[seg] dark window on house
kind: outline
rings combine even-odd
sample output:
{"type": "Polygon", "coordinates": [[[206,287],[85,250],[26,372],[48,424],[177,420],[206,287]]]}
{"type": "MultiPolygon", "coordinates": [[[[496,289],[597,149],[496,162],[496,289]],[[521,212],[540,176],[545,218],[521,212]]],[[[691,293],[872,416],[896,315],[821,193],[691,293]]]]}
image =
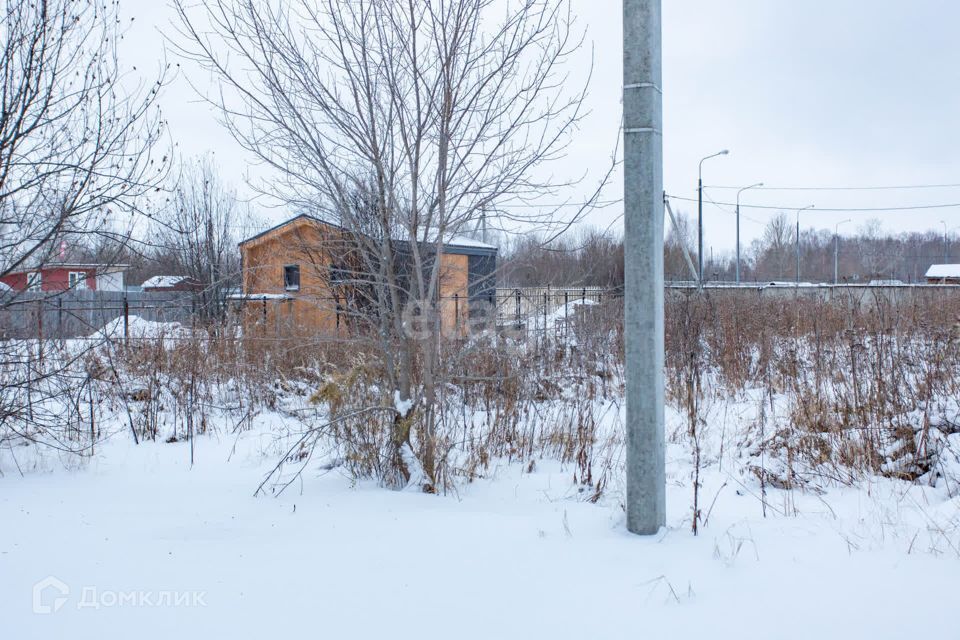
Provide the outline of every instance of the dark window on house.
{"type": "Polygon", "coordinates": [[[286,290],[299,290],[300,286],[300,269],[299,265],[284,265],[284,286],[286,290]]]}
{"type": "Polygon", "coordinates": [[[329,267],[329,277],[331,285],[343,285],[348,283],[351,279],[352,274],[350,272],[348,268],[335,264],[331,264],[329,267]]]}

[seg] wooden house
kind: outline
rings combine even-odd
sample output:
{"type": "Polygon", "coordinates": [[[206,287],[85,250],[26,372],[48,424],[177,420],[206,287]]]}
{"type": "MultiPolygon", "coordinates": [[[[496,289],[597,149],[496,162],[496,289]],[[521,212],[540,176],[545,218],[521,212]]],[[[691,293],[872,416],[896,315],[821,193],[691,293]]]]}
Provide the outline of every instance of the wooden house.
{"type": "MultiPolygon", "coordinates": [[[[239,244],[242,263],[242,294],[234,298],[241,303],[244,329],[286,337],[301,335],[342,335],[364,324],[369,327],[376,314],[371,303],[373,280],[366,276],[372,269],[353,234],[338,226],[304,213],[243,241],[239,244]]],[[[471,315],[481,313],[482,303],[490,304],[495,292],[496,247],[469,238],[453,237],[443,244],[439,253],[440,273],[437,305],[440,311],[442,329],[446,333],[465,334],[471,315]]],[[[409,241],[391,240],[399,264],[394,267],[401,276],[412,268],[409,241]]],[[[432,266],[436,245],[430,243],[420,247],[432,266]]]]}

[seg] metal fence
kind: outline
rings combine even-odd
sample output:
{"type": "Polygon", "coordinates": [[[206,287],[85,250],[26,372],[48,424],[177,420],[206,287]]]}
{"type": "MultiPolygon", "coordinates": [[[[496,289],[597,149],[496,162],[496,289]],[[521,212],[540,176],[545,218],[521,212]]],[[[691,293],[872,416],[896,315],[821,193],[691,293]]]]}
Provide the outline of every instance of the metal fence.
{"type": "Polygon", "coordinates": [[[70,338],[88,335],[101,329],[109,323],[120,320],[125,328],[133,316],[156,322],[171,322],[190,323],[198,308],[198,300],[195,294],[187,292],[117,292],[75,290],[66,292],[7,292],[0,296],[0,339],[27,338],[70,338]]]}
{"type": "Polygon", "coordinates": [[[519,287],[496,289],[495,307],[497,312],[497,325],[531,329],[563,321],[573,314],[573,309],[579,305],[601,304],[612,299],[620,293],[604,287],[519,287]]]}
{"type": "MultiPolygon", "coordinates": [[[[0,339],[70,338],[90,335],[113,321],[118,335],[125,335],[127,325],[138,317],[153,322],[175,322],[191,326],[203,304],[197,294],[189,292],[109,292],[77,290],[65,292],[0,292],[0,339]]],[[[597,287],[501,287],[486,297],[470,299],[453,296],[440,302],[458,318],[474,314],[474,305],[481,301],[480,317],[489,319],[492,308],[497,327],[511,330],[534,331],[563,327],[588,305],[602,304],[621,298],[622,290],[597,287]]],[[[960,285],[863,286],[859,285],[761,286],[755,285],[735,286],[707,286],[709,295],[727,297],[815,297],[844,304],[868,302],[880,298],[900,302],[922,299],[960,296],[960,285]]],[[[688,283],[668,283],[666,292],[668,300],[696,291],[696,285],[688,283]]],[[[291,337],[277,325],[277,337],[291,337]]],[[[341,319],[337,300],[337,336],[341,319]]]]}

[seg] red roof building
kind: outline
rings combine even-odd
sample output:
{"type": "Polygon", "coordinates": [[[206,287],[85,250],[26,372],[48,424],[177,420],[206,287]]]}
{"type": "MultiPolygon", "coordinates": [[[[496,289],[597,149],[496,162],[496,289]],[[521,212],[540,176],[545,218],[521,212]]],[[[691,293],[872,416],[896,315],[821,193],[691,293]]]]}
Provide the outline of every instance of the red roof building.
{"type": "Polygon", "coordinates": [[[77,264],[59,263],[44,265],[33,269],[14,272],[0,277],[0,281],[14,291],[27,291],[60,292],[69,290],[124,291],[124,277],[127,265],[77,264]]]}

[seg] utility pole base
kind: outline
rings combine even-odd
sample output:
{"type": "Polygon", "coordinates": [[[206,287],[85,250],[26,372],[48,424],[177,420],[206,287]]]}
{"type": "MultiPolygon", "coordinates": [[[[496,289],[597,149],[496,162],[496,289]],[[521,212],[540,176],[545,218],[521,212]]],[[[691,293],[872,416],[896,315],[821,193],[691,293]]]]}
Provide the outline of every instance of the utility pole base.
{"type": "Polygon", "coordinates": [[[627,491],[626,504],[628,531],[643,535],[654,535],[665,523],[664,404],[664,287],[663,260],[664,214],[662,166],[661,23],[661,0],[624,0],[624,181],[625,249],[624,330],[625,334],[626,416],[627,443],[626,456],[627,491]]]}

